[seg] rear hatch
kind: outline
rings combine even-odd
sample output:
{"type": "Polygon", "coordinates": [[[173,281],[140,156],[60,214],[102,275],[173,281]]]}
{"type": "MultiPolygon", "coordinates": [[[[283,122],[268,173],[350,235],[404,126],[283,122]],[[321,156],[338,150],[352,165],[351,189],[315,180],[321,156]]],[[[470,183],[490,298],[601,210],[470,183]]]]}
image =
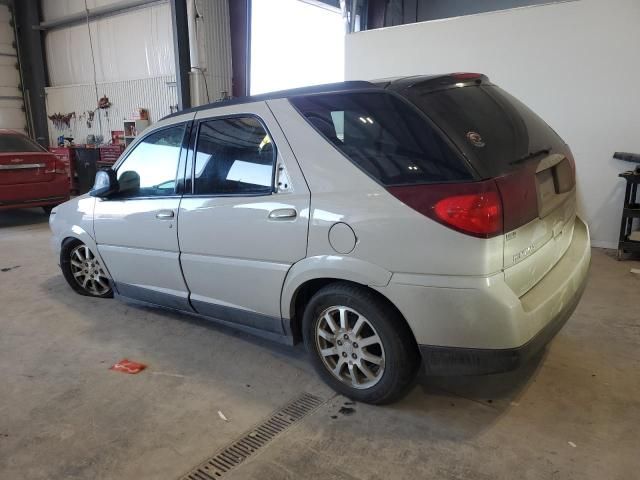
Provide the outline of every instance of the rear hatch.
{"type": "Polygon", "coordinates": [[[12,185],[51,181],[55,176],[56,157],[25,136],[15,133],[2,133],[0,137],[0,185],[12,185]]]}
{"type": "Polygon", "coordinates": [[[387,86],[406,97],[432,119],[458,147],[481,180],[494,179],[502,200],[503,222],[503,261],[506,281],[517,295],[522,296],[542,279],[564,254],[571,241],[576,212],[575,167],[571,151],[561,138],[539,117],[522,103],[498,87],[490,83],[485,76],[474,74],[453,75],[426,79],[405,79],[403,84],[387,86]]]}

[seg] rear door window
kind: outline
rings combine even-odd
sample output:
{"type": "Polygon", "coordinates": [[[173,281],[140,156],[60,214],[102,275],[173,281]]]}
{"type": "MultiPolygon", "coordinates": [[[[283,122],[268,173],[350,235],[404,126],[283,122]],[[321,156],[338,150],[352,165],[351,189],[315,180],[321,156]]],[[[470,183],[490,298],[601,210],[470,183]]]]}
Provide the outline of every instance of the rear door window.
{"type": "Polygon", "coordinates": [[[470,86],[433,91],[418,85],[411,87],[403,93],[441,128],[465,154],[475,169],[482,178],[496,177],[518,168],[527,156],[547,150],[562,153],[566,153],[566,146],[557,134],[537,115],[518,100],[496,86],[470,86]]]}
{"type": "Polygon", "coordinates": [[[354,93],[341,93],[312,95],[292,98],[291,102],[315,128],[321,134],[357,166],[374,179],[385,186],[436,183],[471,180],[472,174],[464,161],[440,133],[416,108],[392,94],[385,92],[370,92],[354,93]]]}
{"type": "Polygon", "coordinates": [[[239,116],[211,120],[200,122],[195,160],[194,185],[194,193],[198,195],[263,195],[273,193],[273,177],[276,154],[271,138],[261,122],[255,116],[239,116]]]}

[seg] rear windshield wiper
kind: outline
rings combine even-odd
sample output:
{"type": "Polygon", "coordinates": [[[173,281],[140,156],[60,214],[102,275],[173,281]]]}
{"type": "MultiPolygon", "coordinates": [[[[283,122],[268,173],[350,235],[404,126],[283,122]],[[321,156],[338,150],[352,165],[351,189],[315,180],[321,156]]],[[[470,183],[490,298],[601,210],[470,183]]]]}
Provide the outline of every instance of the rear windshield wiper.
{"type": "Polygon", "coordinates": [[[548,147],[531,152],[518,159],[511,162],[508,164],[512,165],[521,163],[544,154],[548,154],[552,151],[551,147],[548,147]]]}

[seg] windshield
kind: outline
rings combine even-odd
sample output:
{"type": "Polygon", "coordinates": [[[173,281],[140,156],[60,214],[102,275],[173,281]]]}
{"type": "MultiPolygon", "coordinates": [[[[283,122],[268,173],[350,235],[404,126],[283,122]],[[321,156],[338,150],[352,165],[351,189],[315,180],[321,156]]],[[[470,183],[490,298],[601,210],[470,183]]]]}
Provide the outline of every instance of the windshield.
{"type": "Polygon", "coordinates": [[[566,153],[566,146],[560,137],[537,115],[525,105],[498,87],[491,85],[458,87],[435,91],[423,89],[417,84],[402,93],[406,96],[444,130],[453,141],[465,154],[475,169],[482,178],[496,177],[518,168],[525,161],[535,158],[540,154],[553,152],[566,153]]]}

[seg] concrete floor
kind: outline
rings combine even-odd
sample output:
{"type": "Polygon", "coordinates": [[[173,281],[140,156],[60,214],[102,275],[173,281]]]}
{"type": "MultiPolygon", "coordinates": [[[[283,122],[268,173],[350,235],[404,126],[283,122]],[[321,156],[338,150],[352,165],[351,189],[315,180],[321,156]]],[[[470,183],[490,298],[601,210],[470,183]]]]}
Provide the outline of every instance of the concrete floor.
{"type": "Polygon", "coordinates": [[[407,398],[393,406],[377,407],[356,404],[352,415],[338,413],[346,400],[323,386],[307,364],[302,348],[288,349],[217,327],[203,321],[122,303],[78,296],[67,287],[49,250],[46,217],[36,209],[0,214],[0,479],[176,479],[299,394],[310,391],[327,402],[227,476],[233,479],[365,479],[426,478],[449,479],[636,479],[640,468],[640,277],[628,272],[637,262],[617,262],[610,252],[594,249],[590,284],[575,314],[541,357],[515,373],[479,378],[422,378],[407,398]],[[149,364],[149,368],[136,376],[108,371],[109,366],[124,357],[149,364]]]}

